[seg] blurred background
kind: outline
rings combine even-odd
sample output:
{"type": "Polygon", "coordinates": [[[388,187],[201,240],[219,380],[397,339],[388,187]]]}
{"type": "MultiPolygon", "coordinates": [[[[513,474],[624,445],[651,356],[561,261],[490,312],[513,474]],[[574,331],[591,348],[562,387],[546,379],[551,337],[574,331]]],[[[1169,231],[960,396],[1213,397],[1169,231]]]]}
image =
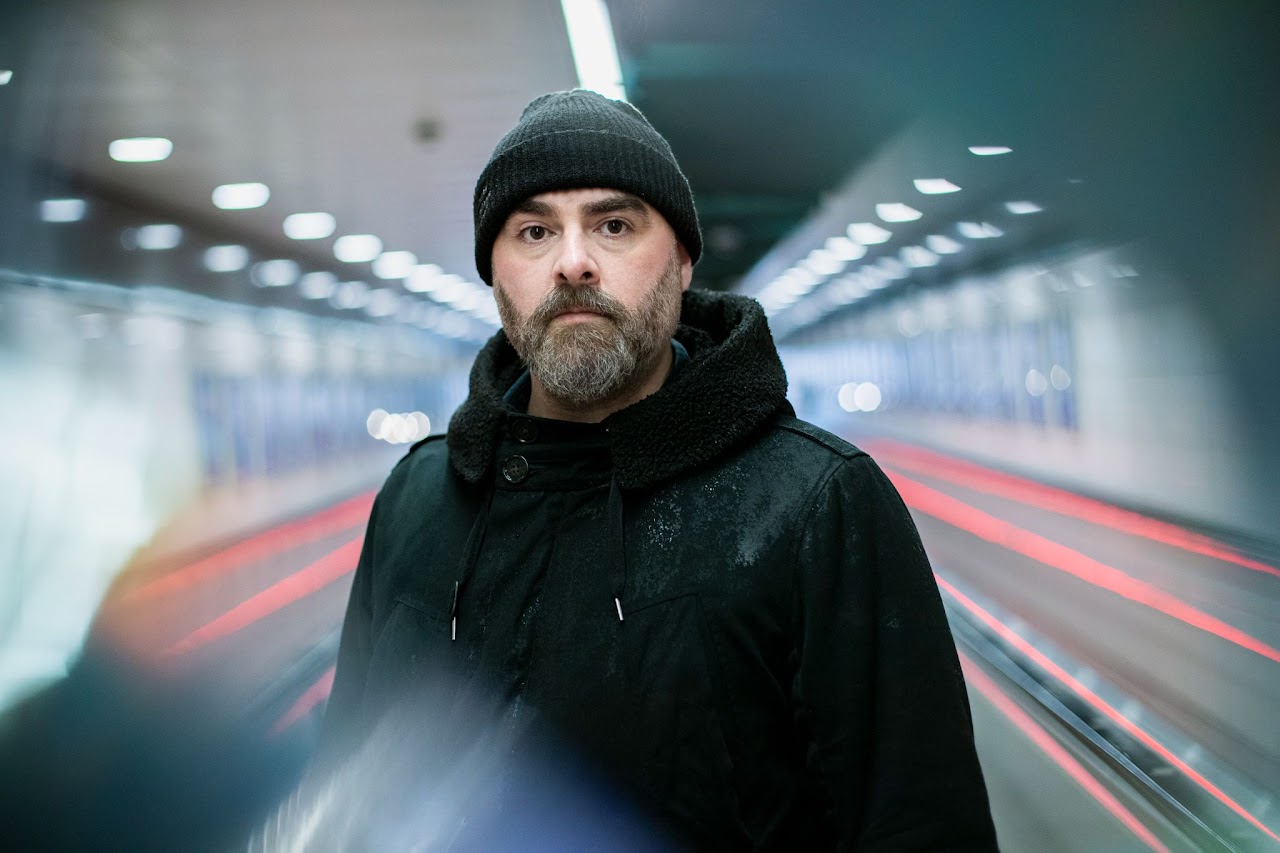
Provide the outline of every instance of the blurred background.
{"type": "Polygon", "coordinates": [[[493,145],[537,93],[583,85],[634,102],[670,141],[694,189],[707,246],[693,285],[755,296],[766,306],[800,415],[861,445],[889,472],[915,516],[936,571],[969,681],[977,736],[1002,845],[1007,850],[1280,850],[1280,405],[1280,61],[1280,14],[1273,2],[758,2],[754,0],[362,0],[2,2],[0,9],[0,718],[0,844],[31,849],[310,849],[291,796],[313,747],[330,682],[342,611],[374,490],[412,441],[445,430],[477,348],[498,328],[495,304],[472,264],[471,188],[493,145]]]}

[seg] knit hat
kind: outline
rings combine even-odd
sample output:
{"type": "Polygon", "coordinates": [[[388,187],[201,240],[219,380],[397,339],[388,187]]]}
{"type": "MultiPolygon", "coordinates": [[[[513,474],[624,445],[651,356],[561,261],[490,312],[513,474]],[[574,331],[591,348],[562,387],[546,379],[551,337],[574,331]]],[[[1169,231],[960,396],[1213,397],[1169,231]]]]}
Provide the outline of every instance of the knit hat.
{"type": "Polygon", "coordinates": [[[646,201],[661,213],[695,263],[701,254],[702,242],[691,190],[668,144],[637,109],[628,103],[609,99],[589,90],[577,89],[540,95],[526,106],[517,125],[500,140],[476,184],[474,197],[475,255],[478,273],[485,282],[492,285],[492,246],[511,211],[524,200],[543,192],[584,188],[607,188],[628,192],[646,201]]]}

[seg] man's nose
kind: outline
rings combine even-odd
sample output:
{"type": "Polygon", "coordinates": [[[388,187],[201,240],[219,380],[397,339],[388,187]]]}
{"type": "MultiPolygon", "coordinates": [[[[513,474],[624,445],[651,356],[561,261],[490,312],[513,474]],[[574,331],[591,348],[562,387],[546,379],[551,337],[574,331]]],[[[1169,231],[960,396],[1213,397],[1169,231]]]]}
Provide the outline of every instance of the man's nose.
{"type": "Polygon", "coordinates": [[[571,229],[561,237],[554,271],[557,284],[584,285],[599,283],[599,269],[596,263],[589,240],[588,235],[571,229]]]}

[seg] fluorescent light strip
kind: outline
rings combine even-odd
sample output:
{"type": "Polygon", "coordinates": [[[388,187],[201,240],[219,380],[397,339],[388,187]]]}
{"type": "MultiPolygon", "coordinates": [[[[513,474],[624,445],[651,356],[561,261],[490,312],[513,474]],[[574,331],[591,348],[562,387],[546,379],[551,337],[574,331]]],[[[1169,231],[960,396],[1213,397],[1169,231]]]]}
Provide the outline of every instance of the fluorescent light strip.
{"type": "Polygon", "coordinates": [[[828,239],[825,243],[826,250],[842,260],[849,261],[857,260],[865,256],[867,250],[865,246],[858,243],[846,236],[836,236],[828,239]]]}
{"type": "Polygon", "coordinates": [[[137,247],[144,250],[155,251],[169,250],[178,246],[182,238],[182,230],[179,226],[172,224],[152,224],[138,228],[135,235],[137,247]]]}
{"type": "Polygon", "coordinates": [[[996,226],[986,222],[979,223],[971,222],[959,222],[956,227],[961,235],[969,239],[984,239],[1002,236],[1004,232],[996,226]]]}
{"type": "Polygon", "coordinates": [[[212,191],[211,198],[214,205],[220,209],[229,210],[252,209],[262,207],[270,199],[270,190],[265,184],[257,182],[222,184],[212,191]]]}
{"type": "Polygon", "coordinates": [[[961,187],[944,178],[933,178],[929,179],[915,179],[913,183],[916,189],[923,194],[944,194],[957,192],[961,190],[961,187]]]}
{"type": "Polygon", "coordinates": [[[331,214],[324,212],[294,213],[286,217],[283,222],[284,233],[291,239],[300,240],[320,239],[330,236],[336,228],[335,218],[331,214]]]}
{"type": "Polygon", "coordinates": [[[299,276],[299,268],[297,263],[289,259],[274,259],[257,263],[251,269],[250,274],[251,282],[260,287],[283,287],[288,286],[296,282],[299,276]]]}
{"type": "Polygon", "coordinates": [[[240,245],[215,245],[206,250],[203,257],[205,267],[212,272],[233,272],[241,270],[248,264],[249,254],[245,247],[240,245]]]}
{"type": "Polygon", "coordinates": [[[372,266],[374,274],[384,280],[403,279],[410,275],[418,261],[417,257],[410,251],[397,250],[384,252],[374,260],[372,266]]]}
{"type": "Polygon", "coordinates": [[[1006,209],[1012,214],[1017,215],[1025,215],[1040,212],[1044,209],[1032,201],[1010,201],[1005,204],[1006,209]]]}
{"type": "Polygon", "coordinates": [[[168,158],[172,152],[173,144],[169,139],[157,137],[119,138],[111,142],[108,147],[109,155],[115,160],[121,162],[157,162],[168,158]]]}
{"type": "Polygon", "coordinates": [[[48,199],[40,202],[40,217],[44,222],[53,223],[66,223],[79,221],[84,217],[87,207],[86,203],[83,199],[73,198],[64,198],[62,199],[48,199]]]}
{"type": "Polygon", "coordinates": [[[963,247],[960,243],[949,237],[942,235],[931,235],[926,238],[926,244],[929,249],[938,255],[953,254],[961,251],[963,247]]]}
{"type": "Polygon", "coordinates": [[[325,271],[317,271],[304,274],[298,282],[299,293],[304,299],[315,300],[329,298],[333,293],[337,285],[336,277],[332,273],[325,271]]]}
{"type": "Polygon", "coordinates": [[[887,242],[893,236],[891,232],[874,223],[866,222],[850,223],[847,229],[847,233],[850,239],[859,244],[866,246],[887,242]]]}
{"type": "Polygon", "coordinates": [[[352,263],[372,261],[382,253],[382,241],[374,235],[366,234],[340,236],[334,243],[333,250],[335,257],[342,261],[352,263]]]}
{"type": "Polygon", "coordinates": [[[566,23],[570,45],[581,88],[589,89],[609,98],[626,101],[626,96],[613,32],[607,8],[603,0],[561,0],[562,10],[566,23]]]}
{"type": "Polygon", "coordinates": [[[875,204],[876,215],[886,222],[894,223],[914,221],[922,217],[922,212],[904,203],[896,202],[875,204]]]}
{"type": "Polygon", "coordinates": [[[967,149],[976,156],[993,156],[1007,154],[1012,152],[1011,148],[1004,146],[971,146],[967,149]]]}

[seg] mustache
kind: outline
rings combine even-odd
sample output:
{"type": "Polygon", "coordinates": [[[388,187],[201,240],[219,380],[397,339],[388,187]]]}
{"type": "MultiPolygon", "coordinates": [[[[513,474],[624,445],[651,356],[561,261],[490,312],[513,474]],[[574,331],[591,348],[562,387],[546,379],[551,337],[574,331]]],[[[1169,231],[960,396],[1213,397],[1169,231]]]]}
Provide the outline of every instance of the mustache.
{"type": "Polygon", "coordinates": [[[599,314],[614,321],[626,313],[625,308],[617,299],[594,288],[560,285],[539,304],[529,320],[538,327],[544,327],[557,316],[564,313],[578,311],[585,311],[599,314]]]}

